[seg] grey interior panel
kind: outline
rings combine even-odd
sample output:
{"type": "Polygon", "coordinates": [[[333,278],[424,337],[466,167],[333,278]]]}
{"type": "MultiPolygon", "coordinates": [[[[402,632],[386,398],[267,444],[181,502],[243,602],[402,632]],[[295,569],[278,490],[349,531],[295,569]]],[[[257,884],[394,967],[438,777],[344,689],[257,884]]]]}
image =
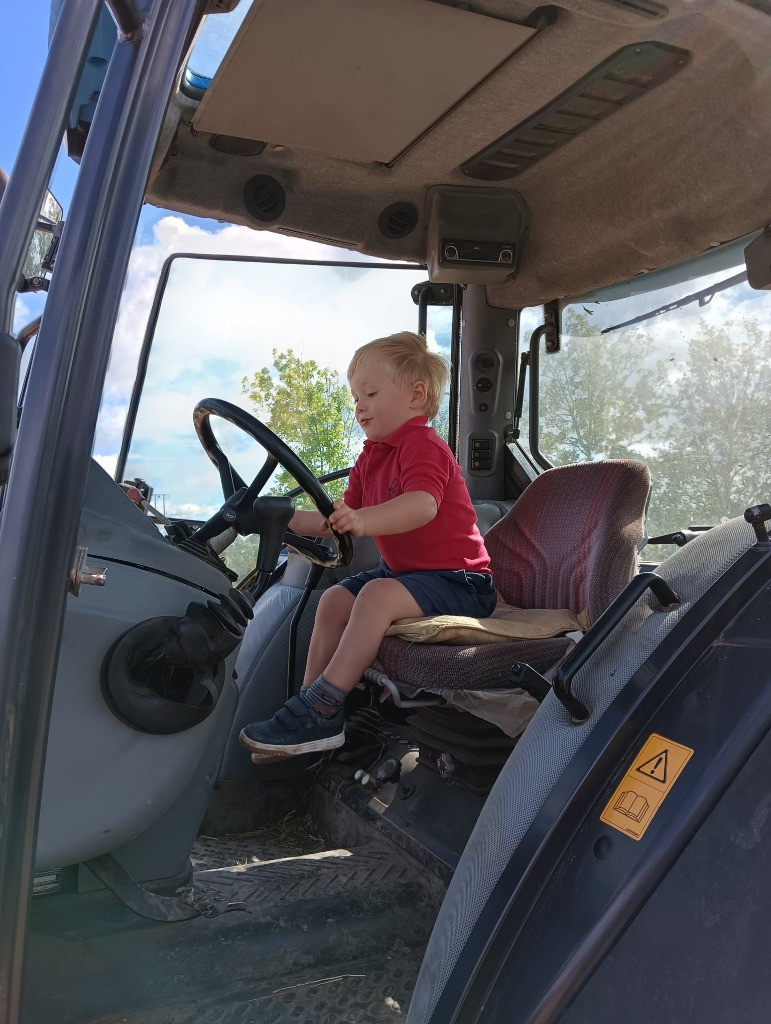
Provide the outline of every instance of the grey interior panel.
{"type": "MultiPolygon", "coordinates": [[[[242,727],[250,721],[268,719],[286,699],[286,674],[291,620],[304,592],[299,588],[282,583],[273,586],[259,602],[254,619],[246,631],[236,663],[236,671],[240,697],[230,736],[223,755],[220,777],[226,780],[247,780],[255,777],[255,770],[245,749],[240,744],[237,737],[242,727]]],[[[312,595],[306,614],[313,614],[320,594],[312,595]]],[[[303,665],[305,661],[306,650],[297,650],[296,658],[303,665]]]]}
{"type": "MultiPolygon", "coordinates": [[[[79,595],[69,595],[48,739],[36,858],[37,870],[60,868],[113,851],[130,843],[160,820],[187,791],[193,792],[212,781],[224,736],[229,729],[235,703],[235,688],[231,678],[235,653],[226,660],[224,689],[212,712],[199,724],[180,732],[165,735],[145,733],[127,724],[108,706],[100,684],[105,656],[115,642],[132,626],[154,616],[183,616],[189,603],[230,588],[225,574],[192,555],[173,546],[96,463],[92,460],[78,540],[89,548],[89,558],[108,567],[105,586],[82,586],[79,595]]],[[[205,806],[199,793],[188,807],[188,827],[197,828],[205,806]]]]}
{"type": "MultiPolygon", "coordinates": [[[[204,721],[188,730],[168,735],[155,735],[140,731],[121,721],[108,706],[101,689],[100,678],[105,651],[133,624],[156,615],[183,614],[188,603],[202,596],[196,590],[177,581],[155,575],[151,586],[146,586],[146,571],[130,566],[111,563],[106,587],[84,587],[79,597],[70,596],[51,716],[38,839],[37,869],[61,867],[111,851],[130,841],[164,815],[191,780],[205,750],[210,746],[220,718],[232,715],[232,701],[221,701],[204,721]]],[[[231,674],[234,660],[231,655],[226,666],[226,680],[231,674]]]]}
{"type": "Polygon", "coordinates": [[[408,1016],[408,1024],[424,1024],[432,1015],[437,1000],[478,917],[502,871],[562,773],[618,692],[704,592],[756,539],[751,527],[742,519],[735,519],[697,538],[660,564],[659,571],[682,600],[673,610],[661,610],[651,594],[640,599],[613,634],[577,674],[572,685],[575,695],[592,709],[589,719],[579,726],[572,723],[565,708],[551,692],[545,699],[494,785],[460,861],[439,914],[423,962],[408,1016]]]}
{"type": "Polygon", "coordinates": [[[98,463],[91,459],[83,513],[78,533],[78,544],[88,549],[89,560],[95,562],[100,559],[119,560],[191,581],[215,595],[229,588],[230,582],[223,572],[170,543],[163,537],[147,515],[132,502],[98,463]]]}
{"type": "MultiPolygon", "coordinates": [[[[232,720],[238,700],[238,691],[234,681],[229,679],[219,701],[220,708],[211,732],[188,783],[169,810],[156,822],[127,844],[112,851],[114,858],[138,881],[177,878],[184,876],[189,869],[189,855],[205,813],[211,789],[218,777],[222,758],[221,754],[230,731],[232,720]]],[[[162,776],[164,769],[162,764],[158,769],[162,776]]]]}

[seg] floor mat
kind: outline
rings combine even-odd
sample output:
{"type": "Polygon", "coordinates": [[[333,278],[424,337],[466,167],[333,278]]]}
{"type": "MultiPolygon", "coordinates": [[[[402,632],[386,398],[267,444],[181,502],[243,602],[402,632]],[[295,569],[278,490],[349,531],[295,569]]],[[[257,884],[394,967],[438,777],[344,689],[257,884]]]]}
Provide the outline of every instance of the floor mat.
{"type": "Polygon", "coordinates": [[[222,840],[198,840],[194,853],[196,867],[193,882],[180,893],[200,909],[203,916],[185,922],[161,923],[139,919],[106,892],[45,898],[36,905],[30,946],[27,1024],[183,1024],[376,1024],[403,1019],[437,907],[422,882],[420,867],[389,849],[374,846],[319,850],[317,836],[256,835],[222,840]]]}

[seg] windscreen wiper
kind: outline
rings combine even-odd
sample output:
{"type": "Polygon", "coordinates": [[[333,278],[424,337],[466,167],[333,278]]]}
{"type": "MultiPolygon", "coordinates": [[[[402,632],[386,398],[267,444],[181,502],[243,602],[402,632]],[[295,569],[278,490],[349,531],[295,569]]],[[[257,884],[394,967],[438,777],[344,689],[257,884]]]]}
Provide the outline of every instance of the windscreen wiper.
{"type": "Polygon", "coordinates": [[[684,297],[673,302],[619,324],[601,330],[599,334],[604,334],[646,321],[655,317],[698,301],[700,306],[706,305],[720,292],[739,284],[747,281],[747,273],[744,271],[734,276],[700,291],[684,297]]]}

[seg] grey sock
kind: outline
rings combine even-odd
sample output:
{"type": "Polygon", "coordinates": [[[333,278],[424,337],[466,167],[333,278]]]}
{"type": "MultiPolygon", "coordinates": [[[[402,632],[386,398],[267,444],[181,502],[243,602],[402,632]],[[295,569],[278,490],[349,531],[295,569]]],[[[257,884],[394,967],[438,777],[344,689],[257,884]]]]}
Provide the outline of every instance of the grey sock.
{"type": "Polygon", "coordinates": [[[321,675],[311,684],[301,689],[299,696],[309,707],[324,717],[332,717],[341,709],[347,696],[347,692],[340,690],[321,675]]]}

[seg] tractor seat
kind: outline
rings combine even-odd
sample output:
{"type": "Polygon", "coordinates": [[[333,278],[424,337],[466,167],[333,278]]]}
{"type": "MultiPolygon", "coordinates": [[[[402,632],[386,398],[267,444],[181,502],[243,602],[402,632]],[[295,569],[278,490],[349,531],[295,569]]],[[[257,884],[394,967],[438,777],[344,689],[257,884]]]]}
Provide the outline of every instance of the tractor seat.
{"type": "MultiPolygon", "coordinates": [[[[638,549],[644,535],[644,521],[651,480],[647,466],[634,460],[609,460],[561,466],[544,472],[529,485],[509,512],[484,535],[494,582],[505,603],[522,609],[568,609],[592,624],[636,573],[638,549]]],[[[458,691],[502,690],[511,687],[510,675],[513,664],[523,661],[541,673],[558,663],[574,642],[565,636],[459,646],[413,642],[387,635],[380,647],[376,664],[366,675],[405,695],[404,706],[408,706],[418,689],[453,703],[458,703],[458,691]]],[[[521,733],[538,704],[527,696],[530,706],[524,721],[516,727],[521,733]]]]}

